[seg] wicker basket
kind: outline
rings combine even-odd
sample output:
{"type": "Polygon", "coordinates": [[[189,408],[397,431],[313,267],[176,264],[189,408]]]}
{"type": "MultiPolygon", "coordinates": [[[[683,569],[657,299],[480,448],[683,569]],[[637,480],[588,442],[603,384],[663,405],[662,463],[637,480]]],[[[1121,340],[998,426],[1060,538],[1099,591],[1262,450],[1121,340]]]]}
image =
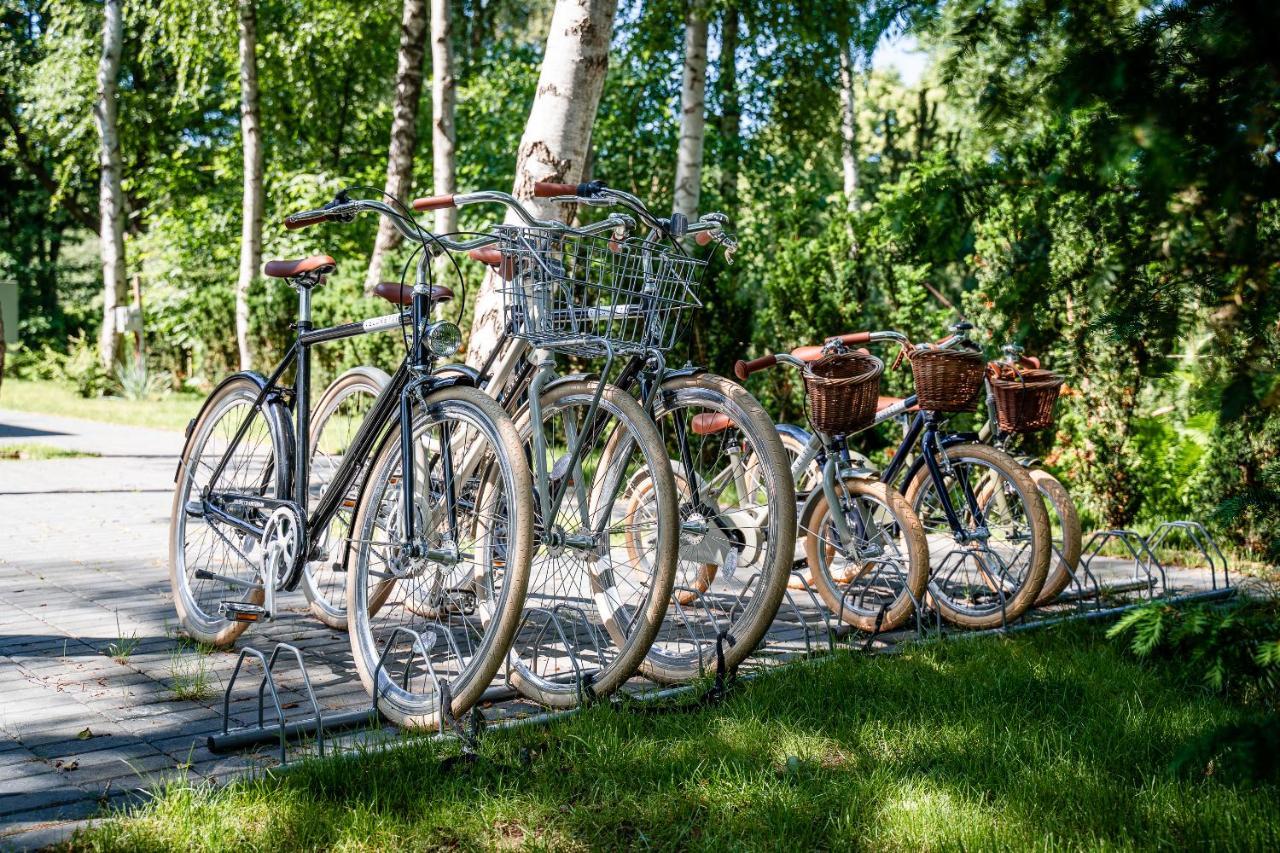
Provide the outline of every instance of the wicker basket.
{"type": "Polygon", "coordinates": [[[915,350],[909,354],[918,404],[922,410],[938,412],[970,412],[976,409],[985,374],[986,362],[980,353],[963,350],[946,350],[930,348],[915,350]]]}
{"type": "Polygon", "coordinates": [[[1002,433],[1024,433],[1048,428],[1053,424],[1055,404],[1064,381],[1062,377],[1047,370],[1013,368],[1007,365],[991,365],[995,369],[989,379],[996,403],[997,425],[1002,433]]]}
{"type": "Polygon", "coordinates": [[[809,419],[815,429],[828,434],[849,434],[867,427],[874,421],[884,365],[880,359],[866,353],[849,352],[830,355],[808,365],[803,373],[809,419]]]}

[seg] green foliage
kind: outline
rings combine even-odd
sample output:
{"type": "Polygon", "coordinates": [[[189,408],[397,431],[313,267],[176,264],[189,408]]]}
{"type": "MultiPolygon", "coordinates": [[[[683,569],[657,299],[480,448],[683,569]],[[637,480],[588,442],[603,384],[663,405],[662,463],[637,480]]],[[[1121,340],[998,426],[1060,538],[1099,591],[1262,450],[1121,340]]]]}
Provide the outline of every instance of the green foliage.
{"type": "Polygon", "coordinates": [[[1128,637],[1130,651],[1141,658],[1159,657],[1173,661],[1211,691],[1230,695],[1273,712],[1280,709],[1280,655],[1275,650],[1280,641],[1280,599],[1273,597],[1261,599],[1238,599],[1226,605],[1206,604],[1184,608],[1155,603],[1129,611],[1108,630],[1107,637],[1114,639],[1128,637]]]}

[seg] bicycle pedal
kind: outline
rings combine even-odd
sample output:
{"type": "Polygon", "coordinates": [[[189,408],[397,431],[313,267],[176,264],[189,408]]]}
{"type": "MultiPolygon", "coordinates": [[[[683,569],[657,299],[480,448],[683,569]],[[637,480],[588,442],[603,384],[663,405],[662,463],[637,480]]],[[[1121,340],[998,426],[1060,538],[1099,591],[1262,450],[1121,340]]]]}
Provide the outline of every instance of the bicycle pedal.
{"type": "Polygon", "coordinates": [[[237,622],[254,623],[269,620],[271,616],[270,612],[264,607],[241,601],[222,601],[219,606],[219,612],[223,617],[237,622]]]}

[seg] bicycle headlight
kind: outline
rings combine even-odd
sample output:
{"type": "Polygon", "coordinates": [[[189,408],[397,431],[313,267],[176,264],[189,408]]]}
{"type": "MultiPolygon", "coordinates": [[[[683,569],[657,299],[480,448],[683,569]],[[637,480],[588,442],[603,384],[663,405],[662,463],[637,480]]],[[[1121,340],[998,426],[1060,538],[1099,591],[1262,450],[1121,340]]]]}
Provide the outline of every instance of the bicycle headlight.
{"type": "Polygon", "coordinates": [[[462,340],[460,329],[454,323],[447,321],[442,321],[431,324],[427,329],[424,340],[426,348],[433,354],[440,357],[452,356],[460,350],[462,340]]]}

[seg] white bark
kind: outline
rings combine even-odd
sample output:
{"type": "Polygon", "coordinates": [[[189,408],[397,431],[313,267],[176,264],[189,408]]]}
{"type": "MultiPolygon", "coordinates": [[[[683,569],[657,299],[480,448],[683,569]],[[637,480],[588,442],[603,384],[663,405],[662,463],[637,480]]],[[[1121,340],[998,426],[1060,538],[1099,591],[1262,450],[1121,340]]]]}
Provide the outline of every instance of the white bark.
{"type": "Polygon", "coordinates": [[[253,355],[249,337],[249,290],[257,277],[261,262],[264,197],[263,173],[264,169],[256,56],[256,0],[239,0],[239,41],[241,98],[240,115],[243,155],[242,229],[240,267],[235,294],[235,320],[240,369],[247,370],[252,367],[253,355]]]}
{"type": "Polygon", "coordinates": [[[848,46],[842,46],[840,53],[840,66],[839,70],[840,84],[841,119],[841,156],[843,168],[843,183],[847,206],[851,212],[858,208],[859,180],[856,137],[856,119],[855,76],[848,46]]]}
{"type": "MultiPolygon", "coordinates": [[[[604,82],[617,0],[557,0],[553,15],[534,100],[518,152],[513,194],[522,200],[539,218],[562,218],[570,214],[546,200],[533,198],[533,185],[540,181],[575,183],[581,180],[587,157],[589,141],[604,82]]],[[[495,274],[487,274],[478,295],[467,353],[467,364],[480,365],[496,344],[501,324],[501,301],[495,274]]]]}
{"type": "Polygon", "coordinates": [[[685,52],[681,99],[681,119],[675,179],[674,209],[692,221],[698,215],[705,129],[705,91],[707,56],[708,23],[704,0],[690,0],[686,21],[685,52]]]}
{"type": "MultiPolygon", "coordinates": [[[[396,90],[389,147],[385,192],[403,202],[407,200],[412,184],[413,157],[417,139],[417,117],[421,96],[427,13],[426,0],[404,0],[396,77],[396,90]]],[[[400,244],[401,236],[390,220],[380,216],[378,232],[365,283],[365,292],[369,294],[381,279],[384,254],[400,244]]]]}
{"type": "Polygon", "coordinates": [[[122,0],[105,0],[102,50],[97,73],[97,91],[93,114],[100,141],[99,161],[100,169],[99,210],[104,309],[99,345],[99,355],[104,368],[111,370],[116,363],[123,331],[117,322],[116,307],[124,303],[126,296],[124,241],[124,205],[121,184],[121,158],[117,124],[117,89],[123,37],[122,0]]]}
{"type": "MultiPolygon", "coordinates": [[[[456,193],[455,145],[456,141],[454,121],[456,93],[454,62],[451,40],[450,0],[432,0],[431,23],[433,84],[432,90],[433,120],[432,150],[433,154],[433,189],[435,196],[456,193]]],[[[436,210],[434,227],[437,233],[450,233],[457,230],[457,208],[450,207],[436,210]]]]}

